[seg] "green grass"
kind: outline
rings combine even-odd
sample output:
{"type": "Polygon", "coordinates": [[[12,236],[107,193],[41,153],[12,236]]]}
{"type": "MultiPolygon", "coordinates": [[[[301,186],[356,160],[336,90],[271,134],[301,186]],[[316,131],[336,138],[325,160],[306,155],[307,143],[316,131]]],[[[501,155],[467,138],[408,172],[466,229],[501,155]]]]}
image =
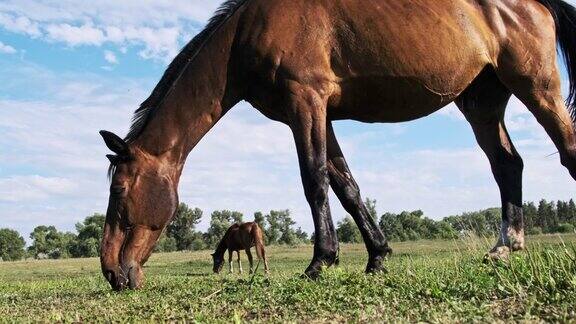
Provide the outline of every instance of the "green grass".
{"type": "MultiPolygon", "coordinates": [[[[490,244],[483,240],[449,241],[425,241],[392,244],[395,254],[387,261],[388,274],[363,275],[366,256],[362,245],[342,245],[340,267],[328,269],[318,281],[302,279],[300,275],[308,263],[312,250],[308,245],[298,248],[272,247],[268,249],[272,274],[266,278],[262,273],[252,277],[248,275],[212,275],[209,251],[198,252],[159,254],[153,256],[145,269],[147,277],[145,288],[139,291],[112,292],[100,273],[97,259],[0,263],[0,321],[121,321],[190,320],[202,322],[259,321],[289,322],[328,321],[424,321],[437,322],[522,320],[576,321],[576,235],[529,237],[529,251],[515,254],[508,265],[483,265],[482,256],[490,244]]],[[[244,256],[244,269],[249,266],[244,256]]]]}

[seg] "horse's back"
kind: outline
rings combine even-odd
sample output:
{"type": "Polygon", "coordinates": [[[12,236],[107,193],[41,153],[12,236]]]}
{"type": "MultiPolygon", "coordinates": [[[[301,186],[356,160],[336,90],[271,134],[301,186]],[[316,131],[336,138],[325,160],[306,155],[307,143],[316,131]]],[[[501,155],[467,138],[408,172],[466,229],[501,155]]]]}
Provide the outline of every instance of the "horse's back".
{"type": "Polygon", "coordinates": [[[369,0],[364,1],[350,0],[306,0],[272,1],[254,0],[255,4],[248,8],[238,42],[244,53],[247,69],[255,73],[258,80],[267,80],[269,84],[283,84],[287,80],[313,83],[313,87],[330,94],[328,115],[330,119],[355,119],[363,121],[401,121],[413,119],[429,114],[454,100],[492,59],[491,55],[493,43],[488,27],[480,16],[477,7],[464,0],[441,1],[435,0],[399,0],[391,1],[369,0]]]}
{"type": "Polygon", "coordinates": [[[250,248],[254,246],[257,233],[260,229],[257,223],[253,222],[248,222],[239,224],[234,224],[229,228],[228,243],[228,249],[235,251],[242,250],[250,248]]]}
{"type": "Polygon", "coordinates": [[[237,44],[242,49],[247,69],[257,75],[255,86],[261,88],[269,84],[273,87],[293,81],[308,83],[319,91],[330,95],[328,115],[330,119],[354,119],[371,122],[394,122],[415,119],[431,113],[456,99],[488,65],[498,66],[504,44],[509,44],[509,32],[516,31],[524,27],[526,11],[529,15],[549,14],[534,0],[519,1],[509,0],[398,0],[391,1],[371,0],[283,0],[277,1],[253,0],[253,4],[245,11],[237,44]]]}

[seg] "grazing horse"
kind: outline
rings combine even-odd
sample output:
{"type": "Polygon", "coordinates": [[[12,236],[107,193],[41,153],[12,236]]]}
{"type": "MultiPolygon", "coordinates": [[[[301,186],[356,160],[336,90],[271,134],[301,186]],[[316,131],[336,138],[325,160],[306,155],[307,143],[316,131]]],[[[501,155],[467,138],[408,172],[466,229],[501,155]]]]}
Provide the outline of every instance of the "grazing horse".
{"type": "Polygon", "coordinates": [[[218,273],[221,271],[224,261],[224,254],[228,249],[229,272],[233,273],[233,264],[232,260],[233,256],[233,252],[237,252],[239,273],[243,272],[240,259],[240,250],[244,250],[246,252],[250,266],[250,273],[253,273],[253,259],[250,248],[255,247],[257,256],[259,260],[263,261],[265,273],[269,272],[268,264],[265,251],[262,231],[259,225],[255,222],[247,222],[249,223],[235,224],[228,229],[218,245],[215,252],[212,254],[213,260],[213,269],[214,273],[218,273]]]}
{"type": "Polygon", "coordinates": [[[360,193],[335,136],[331,121],[347,119],[368,122],[395,123],[424,117],[455,101],[470,124],[480,146],[488,157],[502,200],[502,225],[498,241],[488,256],[503,259],[512,251],[524,249],[522,202],[522,160],[511,141],[504,122],[505,107],[512,94],[517,96],[545,129],[557,148],[562,163],[576,179],[576,137],[574,133],[576,81],[576,9],[561,0],[229,0],[223,4],[204,30],[191,40],[172,62],[150,96],[136,111],[131,129],[124,139],[105,131],[101,133],[107,145],[116,155],[109,155],[111,180],[109,204],[101,248],[102,272],[114,289],[139,288],[143,281],[142,265],[147,261],[159,236],[176,211],[178,204],[177,187],[187,156],[210,129],[237,103],[244,100],[266,116],[289,126],[295,141],[305,195],[310,206],[316,235],[313,256],[304,274],[315,278],[324,266],[334,265],[339,247],[328,201],[328,190],[330,185],[345,209],[355,220],[362,234],[368,253],[367,272],[383,271],[383,260],[390,251],[387,241],[363,203],[360,193]],[[566,104],[562,99],[557,50],[558,42],[570,76],[569,95],[566,104]]]}

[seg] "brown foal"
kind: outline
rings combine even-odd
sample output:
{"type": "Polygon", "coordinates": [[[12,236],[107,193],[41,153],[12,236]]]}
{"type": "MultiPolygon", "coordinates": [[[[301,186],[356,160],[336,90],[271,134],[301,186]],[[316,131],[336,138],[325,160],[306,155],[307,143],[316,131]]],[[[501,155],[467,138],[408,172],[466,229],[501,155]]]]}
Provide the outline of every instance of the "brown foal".
{"type": "Polygon", "coordinates": [[[264,269],[265,273],[269,272],[268,264],[266,256],[262,230],[256,222],[247,222],[249,223],[235,224],[228,229],[218,245],[215,252],[212,255],[214,264],[213,265],[213,269],[214,273],[218,273],[221,271],[224,261],[224,255],[227,249],[228,251],[229,272],[233,273],[233,252],[237,252],[237,259],[239,272],[241,275],[243,271],[240,259],[240,251],[243,250],[246,252],[250,266],[250,273],[254,272],[253,263],[253,258],[251,252],[251,247],[255,247],[258,259],[264,263],[264,269]]]}
{"type": "Polygon", "coordinates": [[[524,249],[522,202],[522,160],[511,141],[504,122],[506,104],[513,93],[521,100],[545,129],[558,149],[560,161],[576,179],[575,94],[576,90],[576,9],[560,0],[229,0],[222,6],[205,29],[192,40],[173,61],[152,93],[136,112],[129,134],[123,139],[109,132],[101,131],[107,146],[116,154],[108,156],[112,166],[109,204],[101,249],[102,272],[114,289],[139,288],[143,281],[142,266],[148,259],[159,236],[176,211],[178,203],[177,187],[187,156],[212,127],[238,102],[245,100],[266,116],[290,126],[296,145],[304,190],[314,222],[315,242],[313,257],[305,273],[315,278],[324,266],[333,265],[337,258],[338,242],[328,203],[328,191],[331,186],[346,210],[358,224],[368,251],[367,272],[383,271],[383,261],[390,249],[382,232],[363,204],[359,189],[341,151],[331,121],[346,119],[368,122],[392,123],[422,118],[455,101],[471,126],[480,146],[488,157],[501,194],[502,224],[498,240],[488,256],[492,258],[506,258],[510,252],[524,249]],[[565,58],[570,81],[568,101],[562,101],[559,57],[565,58]],[[557,56],[557,43],[563,54],[557,56]]]}

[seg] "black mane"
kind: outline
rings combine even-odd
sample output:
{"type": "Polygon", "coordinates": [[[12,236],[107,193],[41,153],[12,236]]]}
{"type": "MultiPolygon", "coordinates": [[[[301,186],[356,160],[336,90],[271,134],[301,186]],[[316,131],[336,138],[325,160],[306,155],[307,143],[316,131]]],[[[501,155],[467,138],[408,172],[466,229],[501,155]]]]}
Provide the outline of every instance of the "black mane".
{"type": "Polygon", "coordinates": [[[198,34],[187,44],[170,64],[164,73],[163,76],[150,95],[140,106],[135,112],[129,132],[125,137],[125,141],[129,143],[135,140],[141,133],[155,112],[156,108],[158,107],[180,77],[187,66],[195,57],[199,51],[221,25],[229,19],[247,0],[227,0],[219,7],[204,29],[198,34]]]}

